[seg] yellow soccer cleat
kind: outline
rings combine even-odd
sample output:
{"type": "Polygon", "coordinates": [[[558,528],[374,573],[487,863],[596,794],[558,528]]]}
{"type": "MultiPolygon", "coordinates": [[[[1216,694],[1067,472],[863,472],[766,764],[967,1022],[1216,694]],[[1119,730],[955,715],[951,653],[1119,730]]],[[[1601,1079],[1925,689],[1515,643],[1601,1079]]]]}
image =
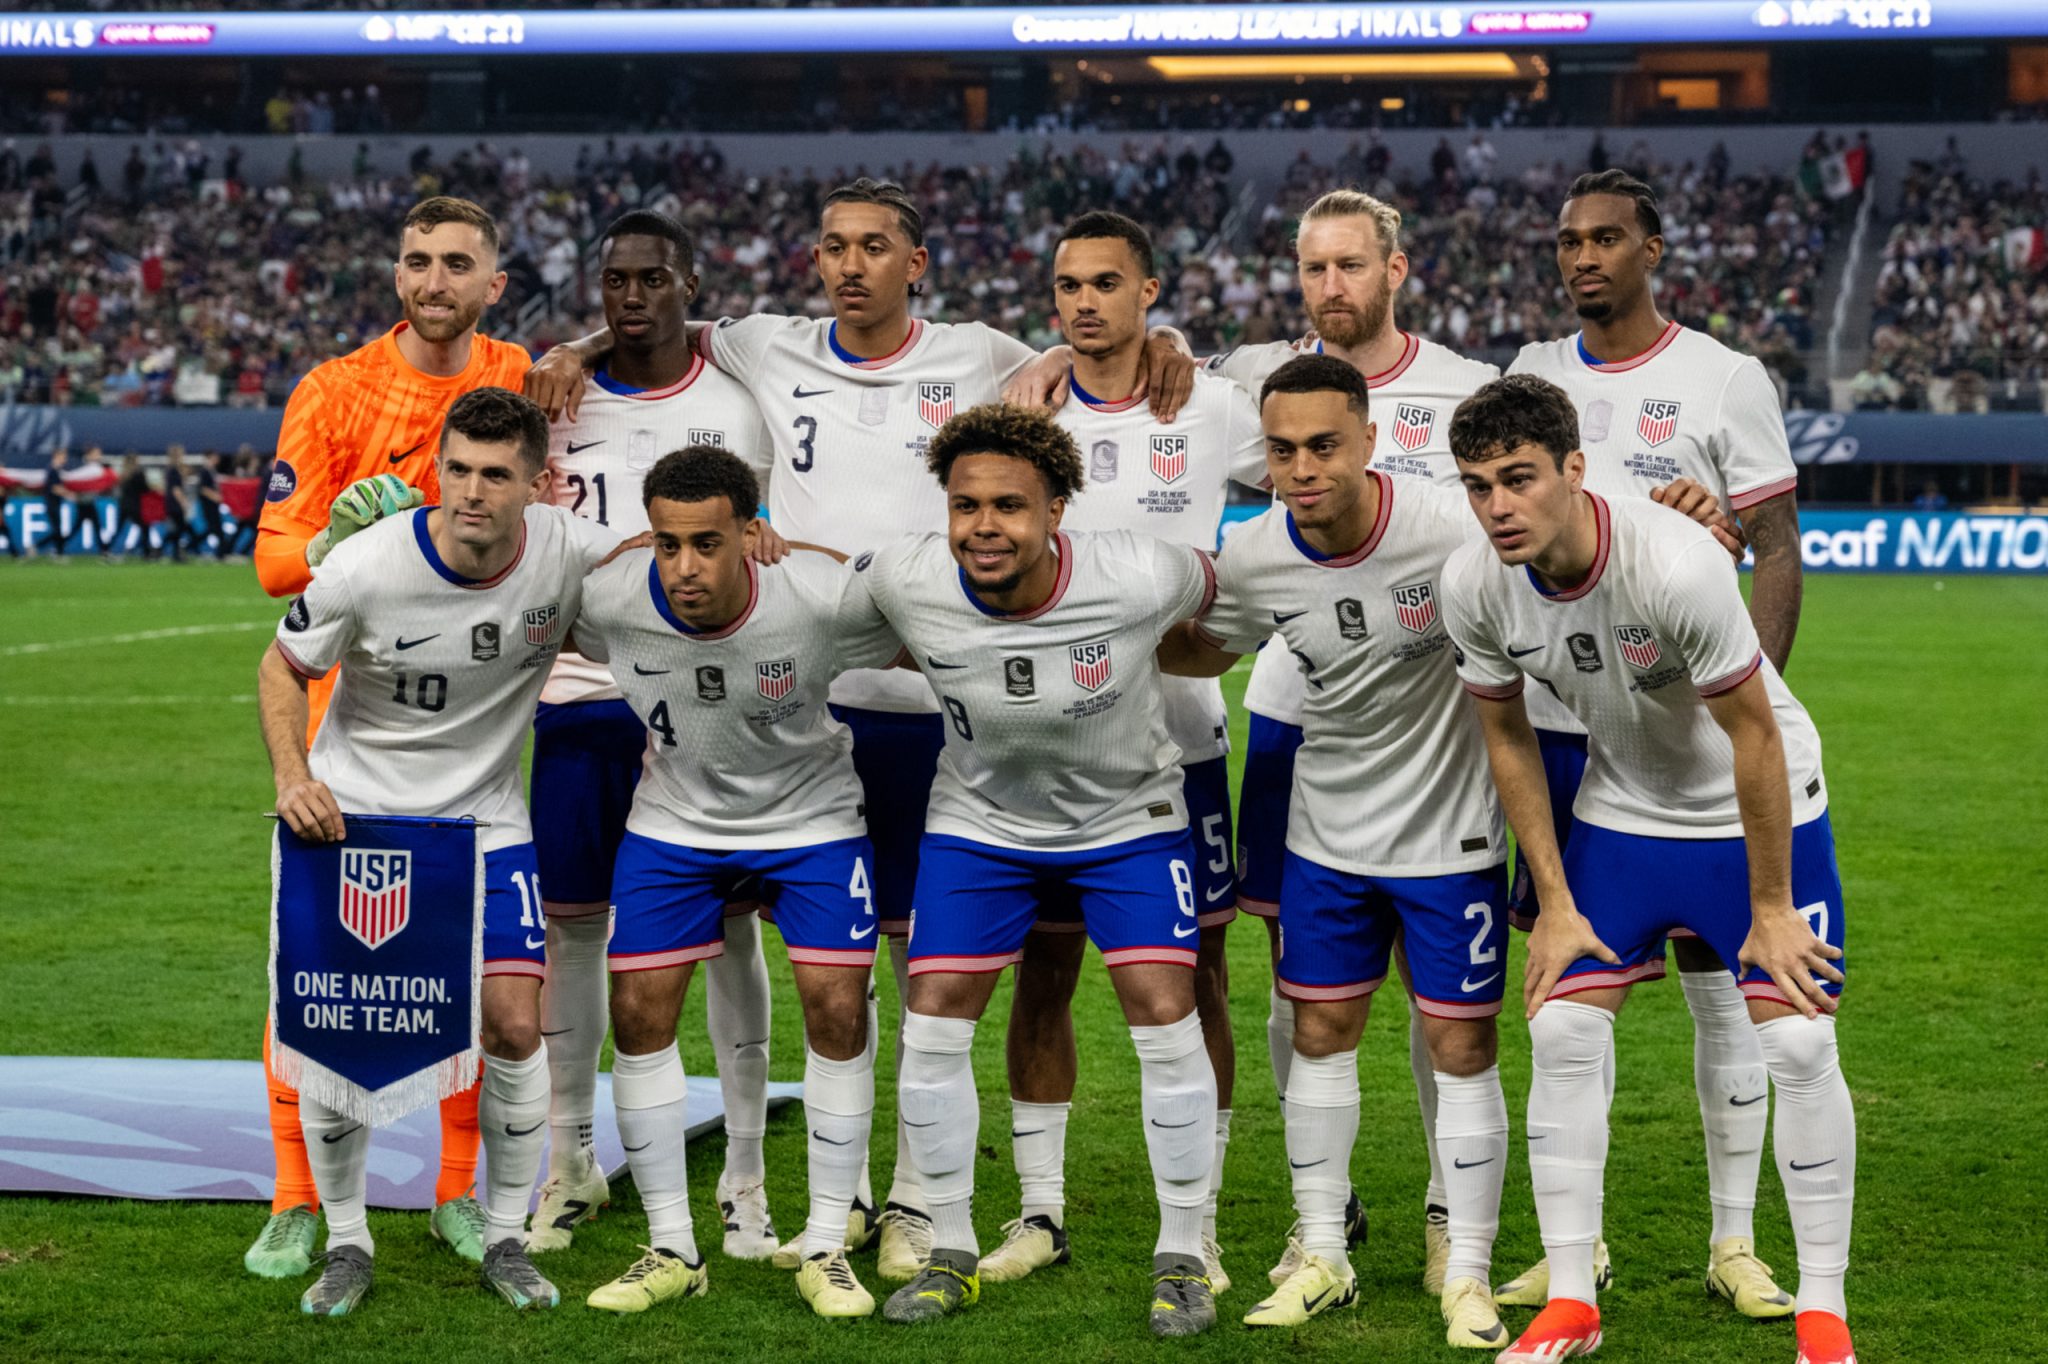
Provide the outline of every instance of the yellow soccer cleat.
{"type": "Polygon", "coordinates": [[[919,1275],[929,1261],[933,1247],[933,1229],[929,1214],[891,1201],[885,1205],[880,1218],[880,1243],[877,1272],[884,1281],[907,1282],[919,1275]]]}
{"type": "Polygon", "coordinates": [[[530,1255],[569,1248],[572,1243],[575,1228],[584,1222],[597,1220],[599,1210],[610,1204],[610,1186],[593,1152],[586,1151],[579,1154],[568,1173],[551,1177],[543,1184],[538,1206],[532,1216],[525,1242],[530,1255]]]}
{"type": "Polygon", "coordinates": [[[801,1264],[796,1275],[796,1285],[799,1295],[818,1316],[828,1318],[859,1318],[871,1315],[877,1306],[872,1296],[859,1282],[848,1263],[846,1251],[842,1248],[812,1256],[801,1264]]]}
{"type": "MultiPolygon", "coordinates": [[[[849,1210],[845,1248],[849,1253],[858,1252],[867,1246],[878,1233],[880,1224],[876,1209],[856,1198],[852,1203],[849,1210]]],[[[770,1259],[772,1266],[779,1269],[794,1270],[800,1268],[804,1261],[803,1247],[806,1231],[801,1227],[795,1236],[777,1247],[770,1259]]]]}
{"type": "Polygon", "coordinates": [[[1213,1235],[1205,1233],[1202,1239],[1203,1258],[1205,1274],[1209,1281],[1212,1295],[1218,1297],[1228,1292],[1233,1282],[1222,1266],[1220,1246],[1213,1235]]]}
{"type": "Polygon", "coordinates": [[[1774,1319],[1793,1314],[1794,1300],[1774,1282],[1771,1268],[1756,1257],[1751,1239],[1744,1237],[1728,1237],[1713,1244],[1705,1283],[1709,1293],[1728,1299],[1742,1315],[1756,1319],[1774,1319]]]}
{"type": "Polygon", "coordinates": [[[1313,1254],[1300,1251],[1297,1243],[1290,1243],[1290,1253],[1299,1253],[1299,1267],[1264,1301],[1255,1306],[1243,1319],[1245,1325],[1253,1327],[1297,1327],[1323,1312],[1352,1304],[1357,1297],[1355,1275],[1348,1262],[1340,1265],[1313,1254]]]}
{"type": "MultiPolygon", "coordinates": [[[[1550,1271],[1546,1258],[1538,1261],[1521,1275],[1494,1289],[1493,1298],[1497,1307],[1544,1307],[1549,1300],[1550,1271]]],[[[1606,1243],[1602,1240],[1595,1245],[1595,1286],[1597,1291],[1605,1291],[1612,1286],[1613,1274],[1606,1243]]]]}
{"type": "Polygon", "coordinates": [[[980,1260],[978,1275],[983,1283],[999,1283],[1020,1280],[1038,1269],[1068,1263],[1070,1255],[1067,1233],[1043,1214],[1013,1220],[1003,1226],[1004,1239],[996,1249],[980,1260]]]}
{"type": "Polygon", "coordinates": [[[1447,1343],[1454,1347],[1500,1351],[1508,1342],[1508,1334],[1494,1306],[1488,1285],[1476,1278],[1462,1277],[1449,1283],[1441,1296],[1441,1308],[1447,1331],[1447,1343]]]}
{"type": "Polygon", "coordinates": [[[591,1308],[625,1314],[643,1312],[658,1304],[672,1299],[704,1295],[708,1289],[708,1269],[701,1255],[694,1265],[670,1251],[643,1247],[646,1253],[617,1278],[593,1291],[586,1300],[591,1308]]]}
{"type": "Polygon", "coordinates": [[[1425,1262],[1422,1281],[1425,1293],[1441,1298],[1444,1294],[1450,1250],[1447,1209],[1432,1205],[1426,1208],[1424,1231],[1425,1247],[1425,1262]]]}

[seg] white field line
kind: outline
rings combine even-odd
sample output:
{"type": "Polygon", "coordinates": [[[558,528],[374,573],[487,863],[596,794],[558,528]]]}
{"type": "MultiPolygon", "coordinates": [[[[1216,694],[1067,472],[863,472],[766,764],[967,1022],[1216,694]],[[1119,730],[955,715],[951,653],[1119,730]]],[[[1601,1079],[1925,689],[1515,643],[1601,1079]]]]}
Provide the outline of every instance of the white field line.
{"type": "Polygon", "coordinates": [[[253,705],[258,700],[254,694],[215,696],[191,694],[161,694],[156,695],[96,696],[20,696],[0,695],[0,706],[47,707],[93,707],[163,705],[184,706],[231,705],[253,705]]]}
{"type": "Polygon", "coordinates": [[[215,634],[275,630],[275,621],[260,621],[196,625],[76,639],[29,643],[0,647],[0,657],[11,657],[80,648],[119,645],[215,634]]]}

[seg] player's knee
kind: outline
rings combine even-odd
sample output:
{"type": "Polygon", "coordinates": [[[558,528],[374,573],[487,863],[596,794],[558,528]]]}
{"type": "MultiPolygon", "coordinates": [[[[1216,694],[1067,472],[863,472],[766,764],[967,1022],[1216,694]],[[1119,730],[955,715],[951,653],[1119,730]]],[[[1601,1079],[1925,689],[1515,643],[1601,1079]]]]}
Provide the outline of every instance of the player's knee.
{"type": "Polygon", "coordinates": [[[1306,1057],[1328,1056],[1356,1049],[1368,1014],[1369,996],[1354,1000],[1336,1001],[1296,1001],[1294,1013],[1294,1046],[1297,1052],[1306,1057]]]}
{"type": "Polygon", "coordinates": [[[832,1060],[848,1060],[860,1054],[866,1045],[867,1011],[864,991],[856,987],[828,992],[818,991],[806,993],[803,1004],[807,1044],[817,1054],[832,1060]]]}
{"type": "Polygon", "coordinates": [[[651,988],[639,977],[656,973],[624,973],[613,977],[614,986],[611,996],[611,1011],[616,1049],[633,1054],[645,1054],[665,1047],[676,1038],[677,1010],[668,1007],[664,994],[651,988]]]}
{"type": "Polygon", "coordinates": [[[1495,1064],[1497,1057],[1497,1032],[1493,1018],[1474,1020],[1448,1020],[1430,1019],[1426,1024],[1425,1037],[1432,1065],[1437,1071],[1454,1076],[1467,1076],[1479,1074],[1495,1064]]]}
{"type": "Polygon", "coordinates": [[[1834,1018],[1825,1016],[1809,1019],[1795,1013],[1757,1025],[1757,1035],[1771,1080],[1781,1088],[1807,1085],[1826,1077],[1839,1066],[1834,1018]]]}
{"type": "Polygon", "coordinates": [[[1565,1000],[1544,1003],[1530,1023],[1532,1063],[1536,1068],[1558,1074],[1601,1069],[1612,1034],[1613,1016],[1602,1009],[1565,1000]]]}
{"type": "Polygon", "coordinates": [[[522,1061],[534,1055],[541,1045],[538,1017],[493,1017],[487,1014],[480,1030],[482,1046],[486,1055],[510,1061],[522,1061]]]}

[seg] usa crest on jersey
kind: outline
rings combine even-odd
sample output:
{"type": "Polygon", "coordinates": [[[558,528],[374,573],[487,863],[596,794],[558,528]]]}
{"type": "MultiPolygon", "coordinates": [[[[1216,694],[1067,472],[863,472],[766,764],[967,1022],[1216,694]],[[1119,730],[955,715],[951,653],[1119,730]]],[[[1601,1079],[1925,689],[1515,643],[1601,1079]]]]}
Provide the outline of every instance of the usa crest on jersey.
{"type": "Polygon", "coordinates": [[[1410,632],[1426,633],[1437,620],[1437,610],[1433,582],[1425,581],[1393,589],[1392,593],[1398,622],[1410,632]]]}
{"type": "Polygon", "coordinates": [[[1072,646],[1070,652],[1072,675],[1077,685],[1091,692],[1099,689],[1109,681],[1111,674],[1110,642],[1105,640],[1072,646]]]}
{"type": "Polygon", "coordinates": [[[1397,406],[1391,432],[1394,442],[1404,451],[1412,452],[1427,444],[1431,436],[1436,414],[1435,409],[1420,404],[1402,403],[1397,406]]]}
{"type": "Polygon", "coordinates": [[[1636,625],[1616,625],[1613,630],[1625,661],[1639,669],[1650,669],[1660,660],[1661,653],[1652,631],[1647,627],[1636,625]]]}
{"type": "Polygon", "coordinates": [[[1657,446],[1670,439],[1675,433],[1680,403],[1668,400],[1645,400],[1640,407],[1637,431],[1639,436],[1649,446],[1657,446]]]}
{"type": "Polygon", "coordinates": [[[954,399],[955,385],[949,382],[921,382],[918,387],[919,418],[934,428],[941,426],[954,415],[954,399]]]}
{"type": "Polygon", "coordinates": [[[1189,438],[1184,435],[1164,435],[1156,434],[1150,437],[1150,462],[1153,473],[1163,482],[1172,483],[1181,478],[1187,470],[1189,438]]]}
{"type": "Polygon", "coordinates": [[[757,688],[762,696],[771,701],[778,701],[787,696],[793,687],[795,679],[795,661],[791,658],[757,663],[757,688]]]}
{"type": "Polygon", "coordinates": [[[539,646],[549,643],[559,622],[559,603],[550,603],[543,607],[528,610],[524,613],[525,635],[528,645],[539,646]]]}
{"type": "Polygon", "coordinates": [[[412,857],[409,851],[344,849],[341,854],[339,916],[343,927],[367,948],[375,950],[403,930],[409,919],[412,857]]]}

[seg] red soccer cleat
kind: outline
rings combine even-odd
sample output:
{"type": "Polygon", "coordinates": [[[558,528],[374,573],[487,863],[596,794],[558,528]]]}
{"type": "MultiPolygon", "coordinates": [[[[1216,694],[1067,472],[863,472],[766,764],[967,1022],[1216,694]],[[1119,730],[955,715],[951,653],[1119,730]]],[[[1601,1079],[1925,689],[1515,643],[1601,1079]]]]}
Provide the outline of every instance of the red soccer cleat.
{"type": "MultiPolygon", "coordinates": [[[[1577,1299],[1555,1298],[1548,1303],[1513,1344],[1496,1358],[1496,1364],[1552,1364],[1557,1361],[1591,1354],[1599,1347],[1602,1337],[1597,1306],[1577,1299]]],[[[1814,1364],[1821,1364],[1817,1356],[1814,1364]]]]}
{"type": "Polygon", "coordinates": [[[1796,1328],[1798,1347],[1797,1364],[1856,1364],[1853,1342],[1844,1320],[1830,1312],[1811,1310],[1796,1314],[1796,1328]]]}

